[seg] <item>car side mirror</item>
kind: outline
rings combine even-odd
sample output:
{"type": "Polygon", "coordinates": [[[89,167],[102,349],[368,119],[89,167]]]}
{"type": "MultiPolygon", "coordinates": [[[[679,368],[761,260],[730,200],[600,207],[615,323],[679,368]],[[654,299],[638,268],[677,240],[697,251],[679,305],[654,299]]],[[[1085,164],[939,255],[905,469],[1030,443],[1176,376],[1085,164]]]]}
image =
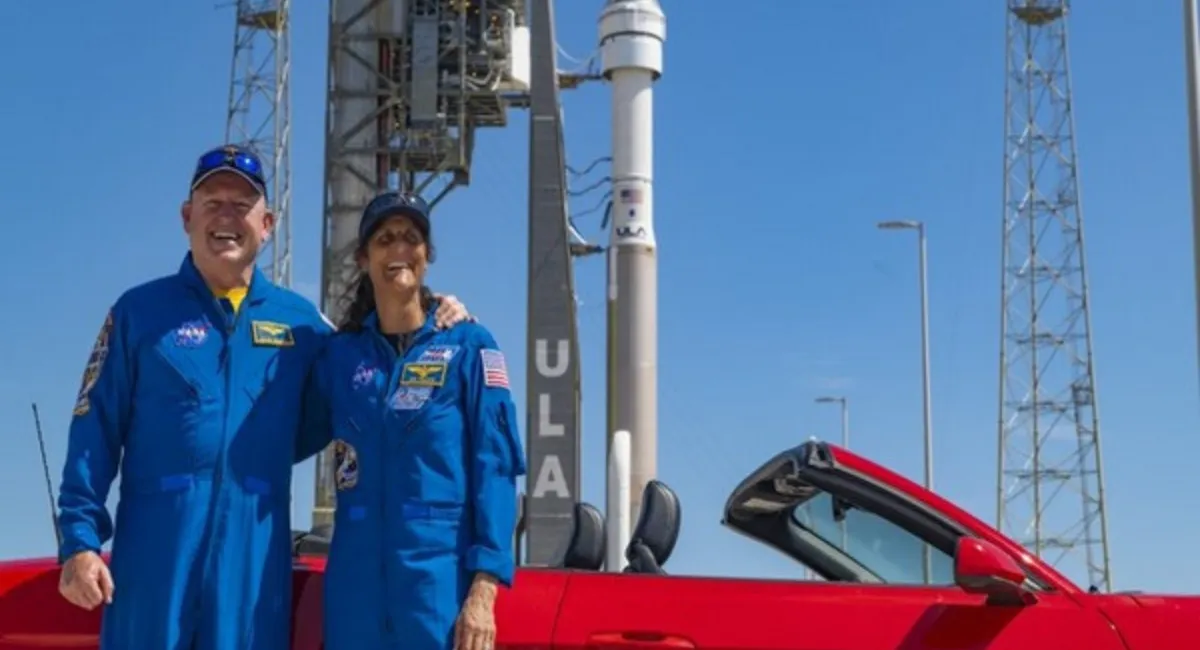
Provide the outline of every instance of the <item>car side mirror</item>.
{"type": "Polygon", "coordinates": [[[1025,586],[1026,574],[1011,557],[990,543],[978,538],[963,536],[956,543],[954,576],[955,584],[968,593],[981,594],[988,596],[988,604],[1005,605],[1026,605],[1036,602],[1036,595],[1025,586]]]}

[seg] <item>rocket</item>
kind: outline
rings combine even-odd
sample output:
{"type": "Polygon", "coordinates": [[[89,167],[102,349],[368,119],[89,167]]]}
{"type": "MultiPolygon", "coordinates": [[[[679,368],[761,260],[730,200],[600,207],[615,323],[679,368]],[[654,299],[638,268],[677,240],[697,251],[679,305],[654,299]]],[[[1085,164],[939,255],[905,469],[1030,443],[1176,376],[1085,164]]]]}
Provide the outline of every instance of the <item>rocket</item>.
{"type": "Polygon", "coordinates": [[[610,82],[612,94],[612,203],[609,257],[609,402],[608,443],[611,448],[614,431],[630,432],[630,513],[637,518],[644,485],[656,476],[657,430],[657,250],[653,219],[653,86],[663,71],[663,49],[666,33],[665,16],[657,0],[608,0],[598,23],[603,77],[610,82]]]}

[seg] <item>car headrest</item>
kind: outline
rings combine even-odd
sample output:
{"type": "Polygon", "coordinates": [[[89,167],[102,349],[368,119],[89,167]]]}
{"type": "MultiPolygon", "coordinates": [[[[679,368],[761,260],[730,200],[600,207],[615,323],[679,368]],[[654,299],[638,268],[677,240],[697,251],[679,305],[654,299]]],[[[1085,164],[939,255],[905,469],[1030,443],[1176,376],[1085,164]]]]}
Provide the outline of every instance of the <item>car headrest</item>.
{"type": "Polygon", "coordinates": [[[328,556],[332,538],[332,526],[319,526],[310,531],[292,531],[292,543],[293,557],[301,555],[307,555],[328,556]]]}
{"type": "Polygon", "coordinates": [[[606,540],[605,521],[601,512],[590,504],[581,502],[575,504],[573,512],[573,529],[564,556],[560,563],[563,568],[596,571],[600,570],[604,564],[606,551],[606,540]]]}
{"type": "Polygon", "coordinates": [[[626,551],[626,559],[629,563],[628,571],[636,573],[663,573],[662,568],[671,555],[676,545],[681,527],[681,507],[677,496],[666,484],[656,480],[650,480],[643,490],[641,510],[626,551]]]}

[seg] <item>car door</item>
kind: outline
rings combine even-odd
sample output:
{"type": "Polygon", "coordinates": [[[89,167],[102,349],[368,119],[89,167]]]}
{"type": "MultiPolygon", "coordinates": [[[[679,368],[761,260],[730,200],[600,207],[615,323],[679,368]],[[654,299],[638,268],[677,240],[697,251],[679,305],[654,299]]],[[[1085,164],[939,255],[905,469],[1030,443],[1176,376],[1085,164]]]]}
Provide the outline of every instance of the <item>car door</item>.
{"type": "Polygon", "coordinates": [[[498,596],[495,608],[497,635],[494,646],[494,650],[550,650],[553,646],[553,632],[566,585],[570,579],[571,573],[566,571],[525,567],[517,569],[513,589],[503,589],[498,596]]]}
{"type": "Polygon", "coordinates": [[[992,606],[953,587],[913,585],[861,585],[813,581],[749,580],[679,576],[639,576],[627,574],[574,575],[568,586],[555,634],[555,647],[594,650],[642,649],[785,650],[954,650],[978,648],[992,650],[1047,650],[1074,647],[1096,650],[1126,650],[1100,615],[1061,595],[1048,596],[1025,608],[992,606]]]}
{"type": "MultiPolygon", "coordinates": [[[[568,585],[555,635],[555,647],[599,649],[634,648],[696,648],[762,650],[939,650],[978,648],[992,650],[1035,650],[1042,648],[1078,647],[1093,650],[1125,650],[1109,623],[1097,611],[1065,594],[1040,592],[1035,603],[1024,606],[994,606],[954,585],[954,559],[910,530],[871,510],[835,501],[829,491],[809,491],[803,504],[774,520],[781,528],[771,531],[775,539],[783,539],[783,527],[794,527],[808,535],[810,549],[824,549],[827,562],[813,562],[810,568],[820,574],[832,556],[854,565],[863,582],[785,580],[736,580],[680,576],[642,576],[626,574],[575,575],[568,585]]],[[[804,555],[799,545],[790,548],[792,557],[804,555]]]]}

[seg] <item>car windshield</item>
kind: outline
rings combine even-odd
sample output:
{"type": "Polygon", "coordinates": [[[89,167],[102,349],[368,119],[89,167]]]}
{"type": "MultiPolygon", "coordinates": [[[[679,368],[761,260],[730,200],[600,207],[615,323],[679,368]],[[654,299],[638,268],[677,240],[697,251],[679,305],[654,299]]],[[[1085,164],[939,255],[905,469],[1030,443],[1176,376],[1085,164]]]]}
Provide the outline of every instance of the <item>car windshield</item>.
{"type": "Polygon", "coordinates": [[[839,509],[844,516],[839,520],[835,512],[834,501],[829,493],[821,492],[792,510],[793,522],[845,554],[889,584],[920,584],[953,585],[953,557],[927,544],[919,537],[886,519],[873,513],[839,501],[839,509]],[[924,556],[928,548],[930,578],[926,580],[924,556]]]}

